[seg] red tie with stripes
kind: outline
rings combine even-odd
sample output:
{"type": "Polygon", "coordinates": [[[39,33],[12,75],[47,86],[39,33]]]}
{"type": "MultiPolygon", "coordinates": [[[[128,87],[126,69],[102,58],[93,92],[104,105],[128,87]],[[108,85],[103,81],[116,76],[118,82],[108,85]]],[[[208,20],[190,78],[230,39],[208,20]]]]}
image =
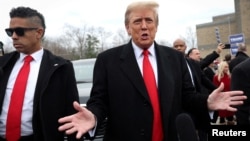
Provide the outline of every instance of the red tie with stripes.
{"type": "Polygon", "coordinates": [[[26,87],[27,82],[30,69],[30,62],[34,59],[29,55],[25,57],[23,66],[22,67],[19,72],[14,85],[13,90],[11,97],[8,114],[7,116],[6,131],[6,139],[9,141],[18,141],[21,135],[21,116],[24,98],[26,87]]]}
{"type": "Polygon", "coordinates": [[[160,110],[158,94],[158,91],[154,74],[153,69],[151,65],[148,57],[149,53],[148,50],[144,50],[143,53],[144,57],[143,62],[143,75],[144,81],[146,85],[147,90],[150,98],[153,110],[153,124],[152,137],[152,141],[162,141],[163,139],[163,132],[161,115],[160,110]]]}

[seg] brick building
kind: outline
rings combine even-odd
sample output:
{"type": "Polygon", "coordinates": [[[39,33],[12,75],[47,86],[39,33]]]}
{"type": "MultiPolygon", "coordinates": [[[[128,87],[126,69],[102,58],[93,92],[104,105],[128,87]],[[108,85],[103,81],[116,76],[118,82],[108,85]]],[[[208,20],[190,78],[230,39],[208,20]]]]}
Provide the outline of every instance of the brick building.
{"type": "MultiPolygon", "coordinates": [[[[250,56],[250,4],[250,0],[234,0],[235,8],[235,13],[227,13],[229,14],[220,15],[212,17],[212,22],[200,24],[196,25],[197,43],[198,47],[201,52],[202,56],[206,55],[216,48],[217,44],[217,43],[216,37],[215,32],[216,27],[219,31],[221,42],[225,43],[229,43],[229,35],[239,34],[243,34],[244,36],[245,44],[247,45],[248,49],[248,53],[250,56]]],[[[222,53],[221,57],[224,57],[225,54],[230,53],[230,49],[225,49],[222,53]]]]}

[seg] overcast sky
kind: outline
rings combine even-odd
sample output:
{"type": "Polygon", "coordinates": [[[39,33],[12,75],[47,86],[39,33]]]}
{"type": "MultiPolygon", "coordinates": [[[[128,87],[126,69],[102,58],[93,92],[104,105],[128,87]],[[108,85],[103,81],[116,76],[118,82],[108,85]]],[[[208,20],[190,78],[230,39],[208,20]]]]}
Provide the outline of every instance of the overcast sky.
{"type": "MultiPolygon", "coordinates": [[[[124,14],[127,5],[131,2],[136,0],[1,0],[0,5],[1,12],[0,13],[0,41],[5,42],[9,40],[4,30],[4,29],[9,27],[9,12],[13,7],[22,6],[28,6],[36,9],[44,15],[47,27],[46,32],[46,36],[53,37],[57,36],[62,35],[62,29],[65,24],[68,24],[81,27],[81,25],[86,24],[101,27],[114,32],[118,29],[124,28],[124,14]]],[[[196,24],[211,22],[213,16],[226,14],[234,12],[234,0],[155,0],[160,4],[159,11],[159,15],[160,19],[157,36],[157,39],[165,40],[171,42],[177,37],[186,35],[186,31],[188,27],[194,28],[196,24]]]]}

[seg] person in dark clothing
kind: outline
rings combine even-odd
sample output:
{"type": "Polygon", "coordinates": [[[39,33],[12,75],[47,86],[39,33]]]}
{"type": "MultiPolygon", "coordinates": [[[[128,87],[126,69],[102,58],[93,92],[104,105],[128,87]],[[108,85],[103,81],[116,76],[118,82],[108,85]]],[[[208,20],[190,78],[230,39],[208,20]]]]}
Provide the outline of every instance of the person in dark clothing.
{"type": "Polygon", "coordinates": [[[235,58],[232,59],[229,64],[229,71],[232,73],[234,67],[246,59],[249,58],[249,57],[246,52],[247,52],[247,47],[244,43],[240,43],[238,48],[238,52],[236,54],[235,58]]]}
{"type": "Polygon", "coordinates": [[[197,91],[203,94],[208,94],[216,88],[213,84],[211,80],[210,81],[204,73],[202,69],[212,63],[214,60],[218,58],[220,53],[221,53],[223,46],[224,48],[223,44],[219,44],[216,51],[214,51],[210,54],[205,57],[205,58],[201,60],[200,53],[198,49],[197,48],[193,48],[188,51],[187,55],[185,55],[185,52],[187,47],[185,42],[183,39],[177,38],[173,43],[173,48],[179,51],[184,54],[185,58],[186,58],[187,64],[189,67],[191,72],[191,78],[192,78],[194,82],[194,86],[196,87],[197,91]]]}
{"type": "MultiPolygon", "coordinates": [[[[249,76],[250,70],[250,58],[246,59],[246,60],[239,64],[233,69],[231,77],[231,90],[242,90],[247,97],[250,97],[250,74],[249,76]]],[[[236,113],[236,117],[237,125],[245,125],[249,127],[250,125],[250,98],[249,98],[244,101],[243,105],[237,107],[238,109],[238,111],[236,113]]]]}
{"type": "MultiPolygon", "coordinates": [[[[62,132],[58,131],[59,124],[57,122],[60,117],[70,115],[77,112],[72,106],[72,101],[79,101],[79,97],[75,78],[73,66],[71,62],[53,54],[42,47],[42,42],[46,27],[43,15],[36,10],[28,7],[18,7],[12,9],[10,12],[10,20],[9,27],[5,30],[8,36],[11,37],[15,51],[0,56],[0,68],[3,74],[0,78],[0,141],[10,140],[41,141],[63,141],[66,135],[62,132]],[[25,83],[23,78],[19,79],[18,74],[25,61],[24,60],[27,56],[33,60],[30,63],[27,83],[22,93],[20,90],[15,91],[18,85],[25,83]],[[12,115],[12,105],[16,103],[21,103],[23,99],[23,104],[15,107],[15,111],[20,106],[19,116],[14,115],[15,119],[14,120],[19,122],[6,122],[14,118],[9,118],[9,115],[12,115]],[[23,97],[15,99],[16,94],[24,94],[24,99],[23,97]]],[[[68,141],[74,141],[79,140],[73,135],[67,137],[68,141]]]]}
{"type": "MultiPolygon", "coordinates": [[[[199,53],[198,51],[197,54],[197,59],[192,59],[186,56],[185,55],[185,51],[187,47],[185,41],[182,39],[176,39],[173,43],[173,48],[181,52],[185,57],[187,66],[188,66],[191,79],[196,91],[199,93],[208,95],[209,93],[215,89],[216,89],[216,87],[212,82],[212,81],[208,79],[202,70],[200,66],[200,62],[198,58],[200,58],[199,53]]],[[[192,119],[193,118],[196,128],[198,131],[198,133],[200,141],[206,141],[207,139],[207,134],[205,129],[203,128],[207,126],[206,125],[210,124],[210,121],[207,122],[209,123],[203,123],[199,122],[200,120],[191,115],[192,119]]]]}
{"type": "Polygon", "coordinates": [[[219,43],[215,51],[214,51],[203,58],[201,58],[199,49],[197,48],[193,48],[189,49],[186,55],[189,58],[191,58],[199,62],[200,64],[200,66],[202,70],[210,64],[220,56],[220,54],[225,46],[223,43],[219,43]]]}
{"type": "Polygon", "coordinates": [[[216,65],[217,67],[216,61],[213,62],[207,67],[203,70],[204,74],[208,77],[209,80],[213,81],[213,78],[215,74],[215,72],[217,68],[216,65]]]}
{"type": "Polygon", "coordinates": [[[89,133],[97,128],[101,125],[103,120],[107,119],[107,126],[104,136],[104,141],[154,141],[154,133],[159,133],[162,138],[156,141],[179,141],[175,123],[177,115],[183,112],[195,113],[205,124],[209,119],[209,111],[213,111],[218,109],[237,110],[234,106],[241,104],[246,98],[241,91],[233,91],[220,93],[223,89],[223,84],[215,90],[209,95],[198,94],[193,87],[184,56],[179,52],[169,47],[157,44],[155,38],[158,27],[158,10],[159,4],[154,1],[149,1],[137,1],[129,4],[125,13],[125,25],[127,33],[131,36],[131,40],[127,43],[107,50],[99,54],[96,60],[94,69],[92,90],[88,101],[86,107],[81,107],[79,103],[74,102],[74,107],[79,113],[60,118],[58,121],[61,125],[58,129],[68,134],[77,133],[77,138],[89,133]],[[153,78],[152,82],[156,82],[157,87],[153,89],[159,93],[155,95],[160,97],[155,99],[155,104],[151,100],[144,77],[149,76],[143,72],[144,68],[144,54],[145,50],[151,52],[148,55],[150,64],[152,64],[153,78]],[[154,115],[154,104],[160,107],[160,120],[155,120],[154,115]],[[163,122],[160,126],[153,126],[155,121],[163,122]],[[158,130],[161,132],[153,132],[158,130]],[[230,101],[232,99],[237,101],[230,101]]]}
{"type": "MultiPolygon", "coordinates": [[[[218,61],[216,60],[214,61],[212,62],[214,63],[212,63],[207,67],[203,70],[204,73],[212,83],[213,81],[213,79],[216,71],[218,67],[218,61]]],[[[211,124],[216,124],[218,117],[218,111],[214,111],[213,116],[213,118],[211,120],[211,124]]]]}

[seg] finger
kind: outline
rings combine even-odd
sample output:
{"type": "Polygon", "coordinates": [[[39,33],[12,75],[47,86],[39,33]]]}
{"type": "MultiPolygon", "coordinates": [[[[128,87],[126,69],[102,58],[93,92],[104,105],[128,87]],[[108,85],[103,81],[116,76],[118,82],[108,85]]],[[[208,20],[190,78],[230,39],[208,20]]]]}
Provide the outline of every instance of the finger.
{"type": "Polygon", "coordinates": [[[233,107],[229,107],[228,106],[227,111],[236,112],[237,110],[238,109],[233,107]]]}
{"type": "MultiPolygon", "coordinates": [[[[67,116],[59,119],[58,122],[61,123],[70,122],[72,120],[73,116],[71,115],[69,116],[67,116]]],[[[80,112],[81,110],[82,112],[82,108],[78,102],[74,101],[73,103],[73,107],[78,111],[80,112]]]]}
{"type": "Polygon", "coordinates": [[[222,82],[217,89],[213,90],[217,93],[222,92],[224,88],[224,83],[222,82]]]}
{"type": "Polygon", "coordinates": [[[87,130],[82,130],[82,131],[78,129],[75,127],[74,127],[70,129],[65,132],[67,135],[73,134],[73,133],[77,132],[76,137],[78,139],[79,139],[87,132],[89,131],[87,130]]]}
{"type": "Polygon", "coordinates": [[[78,131],[77,130],[75,127],[73,127],[71,128],[65,131],[67,132],[64,132],[68,135],[72,134],[78,131]]]}
{"type": "Polygon", "coordinates": [[[66,123],[66,124],[59,126],[58,130],[59,128],[59,131],[69,130],[68,129],[73,127],[74,126],[70,123],[66,123]]]}
{"type": "Polygon", "coordinates": [[[80,112],[84,115],[89,115],[90,113],[90,111],[85,107],[79,106],[81,107],[77,107],[79,108],[79,112],[80,112]]]}
{"type": "Polygon", "coordinates": [[[229,95],[233,97],[245,94],[242,92],[244,91],[229,91],[229,95]]]}
{"type": "Polygon", "coordinates": [[[222,43],[219,43],[219,46],[223,48],[226,46],[222,43]]]}
{"type": "Polygon", "coordinates": [[[73,103],[73,107],[78,111],[81,112],[82,111],[82,107],[78,102],[74,101],[73,103]]]}
{"type": "Polygon", "coordinates": [[[230,105],[235,106],[242,105],[243,103],[243,101],[230,101],[230,105]]]}
{"type": "Polygon", "coordinates": [[[243,95],[240,95],[236,96],[232,96],[231,99],[233,101],[243,101],[247,99],[247,96],[243,95]]]}
{"type": "Polygon", "coordinates": [[[61,118],[57,121],[60,123],[63,123],[70,122],[72,118],[72,116],[67,116],[65,117],[61,118]]]}
{"type": "Polygon", "coordinates": [[[78,139],[82,138],[80,137],[85,133],[77,132],[76,138],[78,139]]]}

